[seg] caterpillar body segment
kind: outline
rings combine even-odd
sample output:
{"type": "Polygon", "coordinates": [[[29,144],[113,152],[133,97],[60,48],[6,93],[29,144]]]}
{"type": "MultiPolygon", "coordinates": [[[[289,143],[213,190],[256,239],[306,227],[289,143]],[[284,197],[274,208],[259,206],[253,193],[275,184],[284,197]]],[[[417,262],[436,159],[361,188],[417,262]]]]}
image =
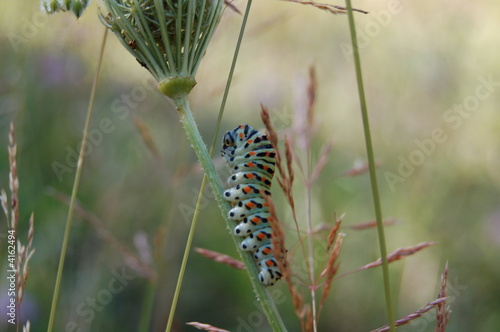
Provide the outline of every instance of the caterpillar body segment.
{"type": "Polygon", "coordinates": [[[244,218],[234,229],[234,234],[238,236],[246,236],[250,234],[254,231],[261,228],[269,227],[269,212],[259,212],[244,218]]]}
{"type": "Polygon", "coordinates": [[[229,189],[224,192],[224,196],[226,200],[233,202],[244,200],[249,198],[260,197],[263,195],[270,195],[270,192],[267,187],[263,186],[259,184],[239,184],[229,189]]]}

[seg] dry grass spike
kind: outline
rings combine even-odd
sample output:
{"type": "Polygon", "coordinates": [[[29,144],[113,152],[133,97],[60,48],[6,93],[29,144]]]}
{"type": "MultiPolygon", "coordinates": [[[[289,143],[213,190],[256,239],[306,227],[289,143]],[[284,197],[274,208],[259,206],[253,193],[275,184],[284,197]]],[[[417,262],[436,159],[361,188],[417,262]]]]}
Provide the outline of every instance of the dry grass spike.
{"type": "MultiPolygon", "coordinates": [[[[29,274],[29,262],[35,251],[32,246],[34,235],[34,217],[33,213],[30,215],[27,239],[25,244],[21,241],[18,229],[19,219],[19,202],[18,198],[19,186],[19,181],[17,173],[17,164],[16,160],[17,150],[17,146],[15,138],[15,130],[14,125],[11,121],[10,126],[8,151],[10,172],[9,173],[10,207],[8,203],[8,196],[4,189],[1,190],[1,204],[6,216],[9,233],[13,235],[13,241],[8,243],[16,248],[14,255],[14,262],[10,266],[13,271],[15,268],[16,282],[16,302],[17,308],[21,307],[29,274]]],[[[29,321],[23,330],[29,330],[29,321]]],[[[20,308],[16,314],[21,317],[20,308]]],[[[18,318],[18,325],[20,320],[18,318]]]]}
{"type": "MultiPolygon", "coordinates": [[[[437,242],[427,241],[416,245],[417,246],[400,248],[389,254],[387,258],[388,263],[391,263],[395,261],[400,260],[416,253],[426,248],[436,244],[437,242]]],[[[377,267],[382,265],[382,261],[379,257],[379,259],[371,263],[365,265],[356,269],[342,274],[336,277],[335,279],[341,278],[351,274],[359,271],[377,267]]]]}
{"type": "MultiPolygon", "coordinates": [[[[439,298],[426,304],[426,305],[414,312],[400,319],[395,322],[395,326],[398,327],[404,325],[405,325],[416,319],[420,317],[427,312],[431,310],[447,300],[446,296],[445,298],[439,298]]],[[[377,329],[370,331],[373,332],[385,332],[390,330],[389,325],[385,325],[377,329]]]]}
{"type": "MultiPolygon", "coordinates": [[[[449,317],[451,313],[449,306],[447,306],[447,301],[445,300],[437,305],[436,310],[436,314],[437,324],[435,332],[445,332],[447,324],[449,320],[449,317]]],[[[448,276],[448,262],[446,262],[445,268],[441,280],[441,287],[440,291],[438,295],[439,298],[446,298],[446,291],[448,276]]]]}

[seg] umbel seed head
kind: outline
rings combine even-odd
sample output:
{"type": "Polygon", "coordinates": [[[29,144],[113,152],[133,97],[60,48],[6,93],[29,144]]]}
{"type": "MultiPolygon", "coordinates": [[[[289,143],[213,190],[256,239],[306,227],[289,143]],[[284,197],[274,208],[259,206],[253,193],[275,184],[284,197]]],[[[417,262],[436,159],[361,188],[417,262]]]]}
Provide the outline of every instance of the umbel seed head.
{"type": "Polygon", "coordinates": [[[196,83],[194,76],[222,14],[224,0],[101,0],[100,19],[110,30],[114,32],[122,44],[137,60],[144,67],[159,81],[158,88],[162,93],[172,98],[188,94],[196,83]]]}

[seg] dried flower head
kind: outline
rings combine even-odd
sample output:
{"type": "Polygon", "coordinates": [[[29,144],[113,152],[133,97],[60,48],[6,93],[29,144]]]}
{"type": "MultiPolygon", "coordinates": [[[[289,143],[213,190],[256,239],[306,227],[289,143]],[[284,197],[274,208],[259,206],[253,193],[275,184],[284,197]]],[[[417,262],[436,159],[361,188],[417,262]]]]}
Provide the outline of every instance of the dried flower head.
{"type": "Polygon", "coordinates": [[[142,66],[149,70],[159,83],[158,88],[162,93],[172,98],[189,93],[196,83],[194,77],[198,67],[221,16],[224,3],[224,0],[101,0],[100,18],[103,23],[116,34],[122,44],[138,61],[142,66]]]}

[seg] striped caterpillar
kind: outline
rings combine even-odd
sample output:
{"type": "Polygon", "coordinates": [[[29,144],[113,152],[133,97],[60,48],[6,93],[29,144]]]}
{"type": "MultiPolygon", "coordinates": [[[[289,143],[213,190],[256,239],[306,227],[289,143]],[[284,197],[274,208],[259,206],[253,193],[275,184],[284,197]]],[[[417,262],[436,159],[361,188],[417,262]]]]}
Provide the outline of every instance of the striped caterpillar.
{"type": "Polygon", "coordinates": [[[232,187],[224,192],[224,198],[232,204],[232,208],[229,213],[229,219],[239,222],[234,231],[235,235],[245,237],[241,245],[242,250],[251,252],[260,270],[258,277],[261,283],[267,286],[273,286],[282,276],[273,253],[271,244],[272,230],[269,224],[270,215],[268,205],[262,195],[271,196],[270,189],[275,167],[275,151],[267,137],[248,125],[241,125],[233,130],[226,133],[223,138],[222,155],[231,169],[232,174],[228,180],[228,184],[232,187]]]}

